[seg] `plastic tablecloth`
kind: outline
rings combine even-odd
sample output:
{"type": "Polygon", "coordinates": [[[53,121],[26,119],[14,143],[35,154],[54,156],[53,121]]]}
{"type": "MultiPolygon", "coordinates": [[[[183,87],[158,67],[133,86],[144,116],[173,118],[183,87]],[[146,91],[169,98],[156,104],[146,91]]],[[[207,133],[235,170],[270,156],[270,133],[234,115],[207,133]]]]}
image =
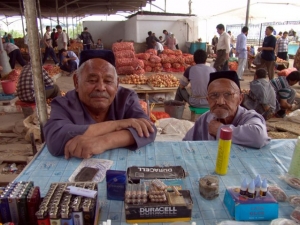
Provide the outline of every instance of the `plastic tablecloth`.
{"type": "MultiPolygon", "coordinates": [[[[231,148],[230,161],[227,175],[220,177],[220,196],[213,200],[205,200],[199,193],[199,178],[209,174],[214,174],[218,143],[217,141],[177,142],[154,142],[136,151],[132,151],[122,148],[111,150],[99,155],[93,157],[98,158],[109,159],[114,161],[113,165],[111,169],[118,170],[126,170],[131,166],[171,166],[180,165],[188,172],[188,176],[184,179],[185,189],[190,189],[194,204],[192,212],[192,220],[199,225],[203,224],[208,225],[231,219],[229,214],[223,203],[223,198],[225,193],[226,187],[235,186],[239,186],[244,178],[255,178],[258,173],[263,178],[267,178],[269,184],[275,184],[281,187],[287,195],[299,195],[300,191],[289,186],[283,181],[279,177],[287,172],[295,146],[297,140],[272,140],[268,145],[260,149],[253,149],[233,144],[231,148]]],[[[35,185],[40,187],[42,196],[46,194],[51,183],[56,182],[66,182],[70,176],[81,162],[81,159],[73,158],[66,160],[62,157],[55,157],[50,154],[46,146],[45,146],[34,159],[15,180],[20,181],[34,181],[35,185]]],[[[125,219],[124,203],[121,201],[112,201],[106,200],[106,180],[98,184],[98,195],[101,206],[100,223],[110,218],[113,225],[117,225],[126,224],[125,219]]],[[[279,203],[279,217],[288,218],[293,209],[287,202],[279,203]]],[[[269,221],[260,221],[256,224],[269,224],[269,221]]]]}

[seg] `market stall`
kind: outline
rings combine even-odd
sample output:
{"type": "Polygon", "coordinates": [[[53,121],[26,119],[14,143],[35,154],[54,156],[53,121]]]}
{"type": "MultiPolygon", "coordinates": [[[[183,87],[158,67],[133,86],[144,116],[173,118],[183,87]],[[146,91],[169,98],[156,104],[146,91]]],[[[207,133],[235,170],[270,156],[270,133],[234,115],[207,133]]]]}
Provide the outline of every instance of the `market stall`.
{"type": "MultiPolygon", "coordinates": [[[[110,170],[117,170],[126,171],[128,167],[135,166],[181,166],[188,174],[183,180],[184,188],[190,191],[193,203],[191,221],[200,224],[215,224],[225,220],[232,220],[223,202],[226,188],[233,186],[239,187],[244,178],[250,179],[255,177],[258,174],[267,180],[269,186],[275,185],[281,188],[287,196],[294,195],[299,195],[300,191],[290,186],[284,181],[280,179],[280,176],[285,174],[289,166],[295,145],[295,140],[272,140],[270,144],[258,150],[236,145],[232,145],[228,173],[224,176],[218,176],[219,180],[219,197],[212,200],[205,200],[199,193],[199,178],[206,176],[204,175],[214,174],[215,165],[218,147],[218,142],[214,141],[188,142],[155,142],[144,147],[136,151],[130,151],[123,148],[111,150],[99,155],[94,156],[94,158],[108,159],[114,161],[110,170]]],[[[50,154],[45,146],[42,150],[17,178],[16,181],[33,181],[35,185],[40,187],[42,197],[44,197],[48,190],[51,183],[56,182],[67,182],[71,175],[82,161],[81,159],[74,158],[67,160],[62,157],[55,157],[50,154]]],[[[108,219],[111,219],[113,225],[125,224],[125,216],[124,201],[119,201],[107,200],[106,182],[103,181],[98,184],[98,197],[101,207],[101,212],[99,224],[101,224],[108,219]]],[[[278,214],[280,218],[290,218],[290,215],[294,208],[287,202],[279,202],[279,209],[278,214]]],[[[270,221],[255,221],[256,224],[270,224],[270,221]]]]}

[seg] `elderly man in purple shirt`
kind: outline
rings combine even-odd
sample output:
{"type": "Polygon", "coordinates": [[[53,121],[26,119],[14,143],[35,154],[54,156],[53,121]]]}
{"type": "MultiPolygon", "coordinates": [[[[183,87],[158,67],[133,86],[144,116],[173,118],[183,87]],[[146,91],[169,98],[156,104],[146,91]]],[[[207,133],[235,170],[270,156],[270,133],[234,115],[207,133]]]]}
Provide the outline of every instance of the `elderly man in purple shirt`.
{"type": "Polygon", "coordinates": [[[270,139],[268,136],[264,118],[253,110],[248,110],[240,106],[243,99],[243,96],[241,92],[238,77],[235,71],[222,71],[220,72],[210,73],[210,80],[208,86],[208,95],[207,99],[210,107],[210,111],[202,115],[196,122],[194,126],[188,132],[183,140],[187,141],[206,140],[219,140],[220,128],[226,126],[230,127],[233,131],[232,140],[233,143],[255,148],[260,148],[269,143],[270,139]]]}
{"type": "MultiPolygon", "coordinates": [[[[74,80],[75,90],[68,92],[65,97],[58,97],[53,100],[51,104],[51,114],[49,119],[44,128],[47,146],[51,154],[56,156],[63,155],[67,158],[71,157],[88,158],[96,154],[100,154],[107,150],[115,148],[124,147],[134,150],[146,145],[154,141],[156,134],[155,126],[151,123],[139,104],[139,100],[135,92],[125,88],[118,86],[117,75],[116,71],[113,65],[102,59],[93,57],[81,65],[73,79],[74,80]]],[[[82,53],[91,54],[85,52],[95,52],[91,50],[81,52],[81,60],[84,58],[82,53]]],[[[100,55],[104,52],[98,51],[100,55]]]]}

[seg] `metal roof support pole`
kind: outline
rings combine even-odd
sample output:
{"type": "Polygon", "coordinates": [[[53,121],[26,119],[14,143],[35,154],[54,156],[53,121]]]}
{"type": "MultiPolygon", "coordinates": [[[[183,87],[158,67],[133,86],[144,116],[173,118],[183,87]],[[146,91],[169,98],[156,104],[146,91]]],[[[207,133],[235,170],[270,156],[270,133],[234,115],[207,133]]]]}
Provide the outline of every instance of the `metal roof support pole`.
{"type": "Polygon", "coordinates": [[[165,5],[164,9],[165,8],[164,12],[166,13],[166,2],[167,0],[164,1],[164,7],[165,5]]]}
{"type": "Polygon", "coordinates": [[[73,35],[73,39],[75,39],[74,26],[73,15],[72,17],[72,21],[73,35]]]}
{"type": "Polygon", "coordinates": [[[20,12],[22,24],[23,34],[23,36],[25,36],[25,32],[23,18],[23,13],[21,0],[19,0],[20,12]]]}
{"type": "Polygon", "coordinates": [[[249,27],[248,26],[249,15],[250,5],[250,0],[247,0],[247,6],[246,13],[246,17],[245,26],[249,27]]]}
{"type": "Polygon", "coordinates": [[[192,13],[192,2],[193,1],[189,0],[188,5],[189,3],[189,15],[193,14],[192,13]]]}
{"type": "MultiPolygon", "coordinates": [[[[65,8],[66,18],[66,30],[67,36],[69,32],[68,31],[68,15],[67,4],[66,4],[65,8]]],[[[68,2],[64,2],[66,3],[68,2]]]]}
{"type": "Polygon", "coordinates": [[[41,11],[40,4],[40,0],[37,0],[38,15],[40,24],[41,38],[43,35],[43,29],[41,17],[41,11]]]}
{"type": "MultiPolygon", "coordinates": [[[[28,39],[29,45],[29,50],[31,61],[32,70],[35,96],[35,99],[37,107],[38,116],[41,128],[44,126],[47,120],[47,113],[46,98],[45,93],[44,82],[42,74],[42,70],[41,55],[39,37],[37,22],[36,0],[24,0],[25,15],[27,26],[28,35],[30,38],[28,39]]],[[[42,128],[41,131],[42,133],[42,128]]]]}
{"type": "Polygon", "coordinates": [[[59,21],[58,8],[58,0],[56,0],[56,7],[57,21],[57,25],[59,25],[59,21]]]}
{"type": "Polygon", "coordinates": [[[260,28],[259,41],[259,45],[257,46],[260,46],[261,39],[262,27],[262,23],[260,24],[260,28]]]}

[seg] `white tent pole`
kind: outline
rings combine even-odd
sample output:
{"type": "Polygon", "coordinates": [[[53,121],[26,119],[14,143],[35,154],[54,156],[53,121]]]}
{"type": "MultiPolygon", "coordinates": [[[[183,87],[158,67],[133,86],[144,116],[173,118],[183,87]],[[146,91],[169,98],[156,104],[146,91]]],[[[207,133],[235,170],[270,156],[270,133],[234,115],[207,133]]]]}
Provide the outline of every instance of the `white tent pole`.
{"type": "Polygon", "coordinates": [[[250,0],[247,0],[247,6],[246,13],[246,17],[245,26],[249,27],[248,26],[249,15],[250,5],[250,0]]]}

